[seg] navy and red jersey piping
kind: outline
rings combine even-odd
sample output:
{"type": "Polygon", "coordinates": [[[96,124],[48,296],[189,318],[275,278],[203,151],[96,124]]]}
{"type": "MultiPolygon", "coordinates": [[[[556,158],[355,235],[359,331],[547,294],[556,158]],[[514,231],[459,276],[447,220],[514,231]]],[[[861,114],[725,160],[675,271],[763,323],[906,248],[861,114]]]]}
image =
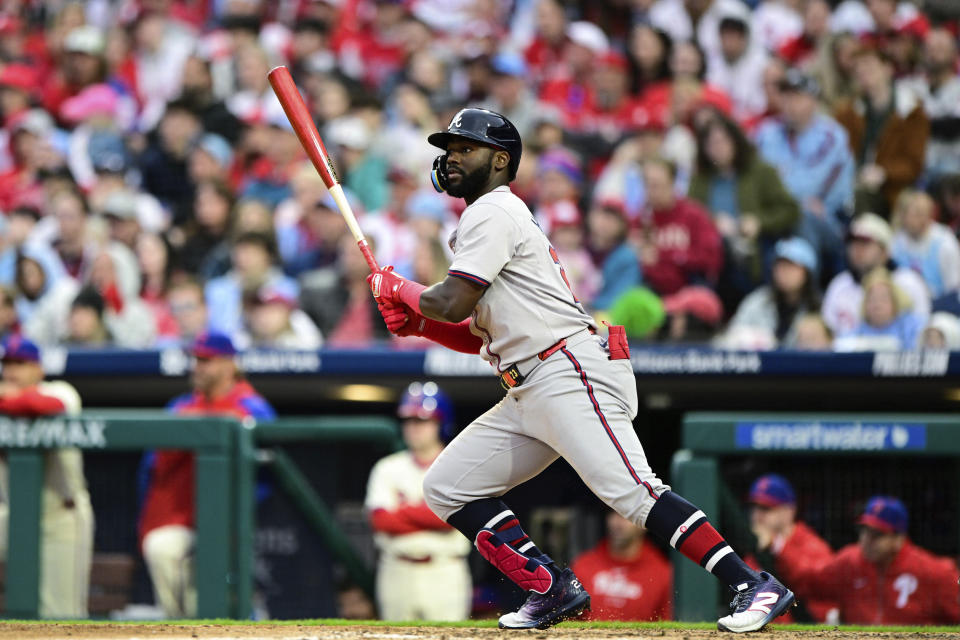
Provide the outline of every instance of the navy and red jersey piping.
{"type": "Polygon", "coordinates": [[[486,287],[490,286],[490,282],[476,275],[463,271],[450,269],[452,270],[448,270],[448,275],[460,278],[480,285],[486,287]]]}

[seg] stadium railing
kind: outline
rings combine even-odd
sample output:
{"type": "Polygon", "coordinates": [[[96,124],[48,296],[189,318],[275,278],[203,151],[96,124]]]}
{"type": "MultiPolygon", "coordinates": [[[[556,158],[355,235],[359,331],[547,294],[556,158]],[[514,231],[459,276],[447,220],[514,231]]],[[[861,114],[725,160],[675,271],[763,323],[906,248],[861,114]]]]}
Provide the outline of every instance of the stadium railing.
{"type": "Polygon", "coordinates": [[[268,423],[222,417],[178,417],[156,410],[92,409],[78,416],[26,420],[0,417],[0,449],[6,450],[10,476],[9,537],[6,584],[17,586],[6,591],[5,618],[32,619],[39,614],[40,536],[45,449],[69,447],[99,451],[123,451],[155,449],[192,450],[196,455],[196,572],[199,618],[250,618],[252,603],[256,465],[270,463],[280,482],[331,553],[340,559],[352,579],[372,594],[372,573],[353,549],[326,506],[279,445],[300,442],[338,443],[347,441],[369,443],[387,452],[399,450],[401,443],[395,419],[376,416],[331,416],[282,419],[268,423]]]}

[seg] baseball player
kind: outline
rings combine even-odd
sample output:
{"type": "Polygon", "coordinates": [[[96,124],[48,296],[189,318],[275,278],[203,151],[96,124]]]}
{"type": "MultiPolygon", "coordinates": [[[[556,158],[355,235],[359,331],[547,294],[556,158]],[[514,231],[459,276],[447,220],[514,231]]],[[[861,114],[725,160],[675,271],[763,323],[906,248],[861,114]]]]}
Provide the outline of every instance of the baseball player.
{"type": "Polygon", "coordinates": [[[471,580],[466,558],[470,550],[470,543],[449,525],[438,518],[424,502],[423,482],[427,469],[444,448],[444,444],[453,433],[452,403],[434,382],[414,382],[402,395],[397,414],[402,420],[402,438],[408,449],[387,456],[376,463],[370,474],[365,503],[375,535],[375,543],[380,552],[376,584],[377,600],[381,618],[388,620],[464,620],[469,616],[471,600],[471,580]]]}
{"type": "MultiPolygon", "coordinates": [[[[138,526],[141,550],[153,584],[155,598],[168,618],[196,617],[197,595],[194,571],[195,515],[195,456],[191,451],[159,450],[146,454],[143,464],[149,478],[138,526]]],[[[228,335],[206,331],[195,338],[189,350],[195,359],[191,376],[192,392],[181,395],[170,402],[167,408],[174,415],[189,416],[215,415],[256,418],[259,422],[273,420],[276,415],[270,404],[244,379],[235,362],[236,350],[228,335]]]]}
{"type": "Polygon", "coordinates": [[[434,185],[468,204],[450,241],[455,256],[445,280],[428,288],[400,277],[388,266],[368,277],[387,327],[399,336],[421,335],[460,352],[479,353],[494,366],[508,394],[501,402],[473,422],[448,445],[426,473],[424,498],[434,512],[473,542],[480,554],[530,594],[520,610],[500,617],[500,628],[545,628],[582,613],[590,604],[590,596],[570,568],[562,569],[530,539],[500,495],[536,475],[562,455],[596,495],[620,514],[650,531],[727,584],[734,593],[731,614],[718,620],[719,629],[737,632],[757,631],[786,610],[794,600],[793,594],[771,575],[751,570],[716,531],[699,509],[669,489],[652,471],[631,422],[637,412],[637,389],[623,328],[612,326],[605,340],[570,288],[556,253],[522,201],[511,193],[508,183],[515,177],[523,146],[516,129],[504,116],[487,110],[467,108],[455,114],[446,131],[430,134],[428,141],[446,152],[434,161],[434,185]]]}
{"type": "Polygon", "coordinates": [[[839,616],[842,623],[864,625],[954,625],[960,622],[960,573],[954,558],[937,556],[911,542],[908,535],[908,511],[903,502],[892,496],[877,495],[870,498],[856,522],[859,527],[858,541],[842,548],[834,555],[812,563],[805,557],[803,548],[784,546],[777,558],[777,565],[789,570],[799,589],[834,601],[839,608],[839,616]]]}
{"type": "MultiPolygon", "coordinates": [[[[83,618],[87,616],[88,596],[93,549],[94,517],[84,475],[81,450],[75,448],[51,449],[46,453],[42,497],[40,590],[39,614],[45,618],[83,618]]],[[[15,334],[4,340],[2,347],[2,381],[0,385],[0,415],[27,418],[61,415],[75,416],[81,412],[81,400],[79,394],[69,383],[62,381],[45,382],[39,349],[33,342],[15,334]]],[[[5,459],[0,464],[0,541],[4,558],[6,554],[8,520],[8,470],[5,459]]]]}

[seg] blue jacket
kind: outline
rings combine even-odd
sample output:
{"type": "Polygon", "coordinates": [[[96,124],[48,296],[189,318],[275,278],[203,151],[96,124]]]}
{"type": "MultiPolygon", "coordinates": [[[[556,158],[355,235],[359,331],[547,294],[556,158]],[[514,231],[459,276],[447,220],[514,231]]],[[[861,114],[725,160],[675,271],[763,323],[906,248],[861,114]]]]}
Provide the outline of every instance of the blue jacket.
{"type": "MultiPolygon", "coordinates": [[[[235,338],[242,327],[243,315],[242,294],[242,286],[239,278],[234,272],[230,272],[225,275],[208,281],[205,286],[205,299],[209,311],[208,328],[213,331],[221,332],[235,338]]],[[[267,277],[265,285],[288,290],[299,294],[299,286],[296,281],[282,274],[279,270],[275,269],[267,277]]]]}
{"type": "Polygon", "coordinates": [[[810,213],[806,208],[808,198],[816,198],[823,202],[825,211],[835,216],[852,203],[854,190],[855,164],[850,150],[846,131],[836,120],[824,114],[817,114],[807,129],[794,136],[780,119],[772,118],[764,122],[757,131],[755,143],[762,157],[777,168],[787,189],[798,201],[806,213],[810,213]]]}
{"type": "Polygon", "coordinates": [[[618,296],[642,282],[642,275],[639,260],[630,245],[624,242],[612,251],[604,260],[601,268],[602,276],[601,288],[590,305],[595,309],[604,310],[610,308],[618,296]]]}

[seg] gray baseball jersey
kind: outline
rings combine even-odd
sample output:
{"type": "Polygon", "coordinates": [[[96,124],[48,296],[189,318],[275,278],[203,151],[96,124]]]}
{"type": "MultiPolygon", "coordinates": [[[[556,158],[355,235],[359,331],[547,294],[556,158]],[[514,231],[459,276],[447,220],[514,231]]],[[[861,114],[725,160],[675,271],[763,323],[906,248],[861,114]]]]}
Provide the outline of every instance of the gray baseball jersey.
{"type": "Polygon", "coordinates": [[[502,186],[480,197],[464,211],[457,228],[449,240],[455,257],[448,273],[487,286],[473,313],[471,330],[485,342],[480,354],[502,373],[512,363],[526,359],[548,348],[562,339],[595,324],[571,291],[556,253],[525,204],[506,187],[502,186]]]}
{"type": "Polygon", "coordinates": [[[465,210],[452,243],[456,255],[449,273],[488,286],[473,313],[471,329],[484,339],[482,355],[502,372],[517,361],[527,359],[565,339],[567,344],[533,366],[521,384],[510,389],[505,398],[462,431],[443,451],[424,478],[424,497],[431,509],[445,520],[470,501],[498,496],[538,474],[560,456],[566,459],[595,494],[628,519],[642,525],[660,494],[668,489],[651,470],[632,424],[638,408],[635,377],[629,359],[610,360],[605,339],[589,330],[595,326],[567,286],[560,263],[527,207],[504,186],[482,196],[465,210]]]}

